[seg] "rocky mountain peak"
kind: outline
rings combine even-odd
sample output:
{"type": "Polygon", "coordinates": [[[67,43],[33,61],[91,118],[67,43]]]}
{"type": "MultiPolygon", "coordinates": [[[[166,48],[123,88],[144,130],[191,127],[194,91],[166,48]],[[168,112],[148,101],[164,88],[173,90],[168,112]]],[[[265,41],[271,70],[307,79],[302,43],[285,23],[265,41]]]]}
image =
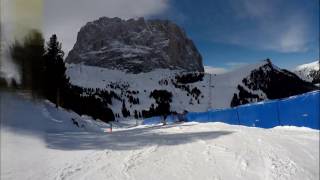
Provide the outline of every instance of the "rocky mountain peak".
{"type": "Polygon", "coordinates": [[[293,72],[299,76],[302,79],[306,81],[311,82],[314,84],[317,84],[319,87],[320,81],[320,60],[318,60],[310,63],[299,65],[299,66],[295,68],[293,72]]]}
{"type": "Polygon", "coordinates": [[[123,71],[133,73],[148,72],[158,68],[171,69],[178,69],[186,71],[195,71],[204,72],[201,56],[194,44],[186,35],[186,34],[179,26],[168,20],[145,20],[144,18],[124,20],[117,18],[102,17],[97,20],[88,23],[79,30],[76,43],[66,59],[67,63],[82,63],[86,65],[103,67],[105,68],[123,70],[123,71]]]}
{"type": "Polygon", "coordinates": [[[318,88],[311,83],[301,79],[295,74],[287,70],[279,68],[272,63],[271,60],[267,59],[262,63],[258,66],[251,70],[250,74],[247,77],[243,78],[242,83],[237,86],[238,92],[239,93],[235,93],[230,106],[235,106],[252,102],[257,102],[266,99],[278,99],[300,94],[315,90],[318,88]],[[263,93],[264,95],[260,94],[263,93]]]}

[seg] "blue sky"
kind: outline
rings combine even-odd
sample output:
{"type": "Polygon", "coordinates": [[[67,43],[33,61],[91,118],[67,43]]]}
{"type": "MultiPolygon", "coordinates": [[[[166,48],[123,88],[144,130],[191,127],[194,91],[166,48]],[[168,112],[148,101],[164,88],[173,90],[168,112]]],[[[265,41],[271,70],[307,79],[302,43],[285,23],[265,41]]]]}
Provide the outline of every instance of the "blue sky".
{"type": "MultiPolygon", "coordinates": [[[[282,68],[292,69],[298,65],[314,61],[319,58],[319,0],[76,0],[43,0],[44,5],[42,31],[47,41],[52,34],[57,34],[58,38],[62,43],[62,47],[67,55],[76,42],[77,33],[83,25],[100,17],[119,17],[125,19],[142,17],[149,18],[164,18],[172,20],[183,28],[194,42],[202,55],[204,64],[216,72],[223,72],[247,64],[253,63],[270,57],[274,63],[282,68]]],[[[2,30],[1,39],[10,42],[19,37],[13,36],[14,32],[10,24],[21,24],[26,26],[17,32],[25,31],[29,28],[39,28],[34,26],[35,17],[23,13],[23,17],[7,18],[19,14],[7,8],[16,1],[8,0],[1,0],[1,7],[7,7],[1,9],[2,19],[1,24],[2,30]]],[[[5,68],[7,76],[16,76],[19,72],[7,61],[5,68]]]]}
{"type": "Polygon", "coordinates": [[[319,58],[318,42],[319,40],[319,0],[196,0],[89,0],[44,0],[44,33],[47,40],[54,32],[62,41],[64,50],[67,52],[72,48],[76,40],[77,33],[81,27],[89,21],[95,20],[102,16],[113,17],[118,17],[126,19],[142,17],[151,18],[167,18],[177,23],[186,31],[188,36],[193,40],[201,54],[205,65],[223,68],[230,69],[246,64],[269,58],[277,65],[283,68],[291,69],[300,64],[314,61],[319,58]],[[59,14],[55,11],[59,8],[59,14]]]}
{"type": "Polygon", "coordinates": [[[168,18],[174,21],[184,28],[188,35],[195,43],[202,55],[205,65],[227,68],[231,68],[248,63],[253,63],[266,58],[271,58],[274,63],[281,67],[290,69],[299,64],[310,62],[319,58],[319,1],[317,0],[200,0],[196,1],[192,0],[171,0],[167,11],[161,15],[157,15],[153,17],[168,18]]]}

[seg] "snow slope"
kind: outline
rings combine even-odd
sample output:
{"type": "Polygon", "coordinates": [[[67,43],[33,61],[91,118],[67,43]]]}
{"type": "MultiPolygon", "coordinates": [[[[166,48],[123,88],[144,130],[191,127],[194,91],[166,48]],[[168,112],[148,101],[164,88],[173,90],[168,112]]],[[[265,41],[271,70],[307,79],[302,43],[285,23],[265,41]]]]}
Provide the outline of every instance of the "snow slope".
{"type": "MultiPolygon", "coordinates": [[[[201,93],[199,99],[199,103],[185,91],[176,87],[171,83],[171,79],[174,79],[177,74],[182,74],[185,73],[177,70],[159,69],[146,73],[132,74],[127,73],[117,70],[113,70],[92,66],[88,66],[80,64],[68,64],[67,73],[70,78],[72,84],[78,86],[88,88],[98,88],[115,91],[117,94],[121,94],[121,90],[116,90],[107,85],[111,83],[116,83],[122,85],[129,85],[128,90],[140,92],[135,96],[140,99],[140,104],[133,104],[129,109],[133,115],[134,110],[142,111],[141,110],[149,109],[152,103],[155,104],[155,101],[151,98],[149,96],[152,91],[156,89],[165,89],[173,94],[173,101],[171,104],[171,110],[174,111],[181,112],[186,109],[187,111],[200,112],[206,111],[209,109],[214,109],[229,108],[234,94],[238,92],[237,85],[243,85],[242,81],[245,77],[249,76],[252,70],[260,67],[266,64],[266,60],[261,62],[243,67],[231,72],[217,75],[213,74],[205,74],[202,81],[187,84],[192,88],[196,87],[200,89],[201,93]],[[160,81],[164,81],[167,80],[169,84],[161,84],[160,81]]],[[[114,113],[118,113],[121,114],[122,101],[114,99],[113,103],[111,107],[114,113]]],[[[260,91],[256,92],[261,98],[267,99],[265,94],[260,91]]],[[[126,98],[124,95],[122,98],[126,98]]]]}
{"type": "Polygon", "coordinates": [[[307,81],[312,82],[313,78],[310,74],[311,71],[319,71],[319,61],[320,60],[309,63],[297,66],[294,70],[295,73],[302,79],[307,81]]]}
{"type": "Polygon", "coordinates": [[[1,92],[1,179],[54,179],[58,180],[67,179],[88,179],[93,180],[98,179],[137,179],[141,180],[158,179],[250,179],[254,180],[261,179],[288,179],[292,180],[309,179],[319,179],[319,131],[304,128],[290,127],[280,127],[269,129],[250,128],[241,126],[233,126],[220,123],[210,123],[204,124],[190,123],[167,126],[141,126],[129,128],[117,128],[111,133],[104,132],[107,127],[102,124],[93,122],[85,117],[79,117],[62,109],[57,109],[47,102],[32,102],[23,96],[12,93],[1,92]],[[80,124],[87,122],[85,128],[77,128],[70,120],[71,116],[76,118],[80,124]]]}

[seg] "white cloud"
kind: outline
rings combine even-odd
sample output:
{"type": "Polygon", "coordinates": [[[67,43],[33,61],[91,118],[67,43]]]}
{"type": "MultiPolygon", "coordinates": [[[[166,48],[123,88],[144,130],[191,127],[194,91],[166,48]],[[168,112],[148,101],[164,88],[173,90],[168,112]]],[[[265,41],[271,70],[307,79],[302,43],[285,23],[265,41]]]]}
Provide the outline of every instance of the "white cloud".
{"type": "Polygon", "coordinates": [[[233,69],[248,65],[248,63],[244,62],[228,62],[227,61],[226,66],[230,67],[227,69],[233,69]]]}
{"type": "Polygon", "coordinates": [[[226,62],[224,65],[224,67],[205,66],[204,67],[205,72],[211,74],[222,74],[233,70],[247,65],[250,63],[244,62],[238,62],[234,61],[236,62],[226,62]]]}
{"type": "Polygon", "coordinates": [[[233,1],[233,7],[237,14],[240,18],[267,18],[274,13],[274,6],[277,6],[277,2],[280,2],[277,0],[278,1],[266,0],[242,0],[238,1],[233,1]]]}
{"type": "Polygon", "coordinates": [[[236,1],[230,0],[231,7],[235,21],[232,21],[231,24],[226,24],[232,29],[237,29],[237,31],[233,31],[223,34],[219,37],[215,37],[218,41],[256,49],[269,50],[286,53],[297,52],[305,52],[308,48],[309,43],[314,40],[310,33],[314,27],[307,17],[305,10],[302,8],[292,7],[287,1],[279,0],[242,0],[236,1]],[[240,24],[248,24],[245,26],[240,24]]]}
{"type": "Polygon", "coordinates": [[[307,42],[306,26],[305,26],[303,21],[296,19],[296,23],[292,23],[288,26],[287,30],[282,33],[280,38],[279,39],[279,49],[283,52],[301,52],[306,51],[308,47],[307,48],[308,40],[307,42]]]}
{"type": "Polygon", "coordinates": [[[91,21],[103,16],[112,17],[118,17],[126,19],[130,18],[145,17],[156,15],[163,13],[169,8],[168,0],[45,0],[44,19],[44,33],[47,40],[53,33],[57,34],[59,39],[62,41],[64,50],[67,51],[71,50],[76,40],[77,33],[80,29],[86,22],[91,21]]]}
{"type": "Polygon", "coordinates": [[[213,74],[222,74],[227,72],[228,71],[224,68],[216,67],[208,66],[204,66],[204,69],[206,73],[213,74]]]}

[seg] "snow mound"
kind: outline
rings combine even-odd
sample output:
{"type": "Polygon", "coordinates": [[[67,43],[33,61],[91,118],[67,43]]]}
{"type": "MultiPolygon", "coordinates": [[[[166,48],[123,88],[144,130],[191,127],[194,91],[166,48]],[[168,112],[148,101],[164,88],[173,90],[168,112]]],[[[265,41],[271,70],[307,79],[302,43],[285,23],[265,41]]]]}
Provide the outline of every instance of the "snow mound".
{"type": "Polygon", "coordinates": [[[87,116],[80,116],[72,111],[68,111],[62,108],[56,108],[55,105],[48,101],[36,100],[29,100],[26,94],[22,94],[18,95],[11,93],[0,91],[1,99],[1,111],[6,112],[1,115],[1,128],[12,130],[18,133],[34,134],[35,135],[50,133],[71,132],[104,132],[104,129],[110,127],[105,123],[101,122],[92,120],[92,118],[87,116]]]}

